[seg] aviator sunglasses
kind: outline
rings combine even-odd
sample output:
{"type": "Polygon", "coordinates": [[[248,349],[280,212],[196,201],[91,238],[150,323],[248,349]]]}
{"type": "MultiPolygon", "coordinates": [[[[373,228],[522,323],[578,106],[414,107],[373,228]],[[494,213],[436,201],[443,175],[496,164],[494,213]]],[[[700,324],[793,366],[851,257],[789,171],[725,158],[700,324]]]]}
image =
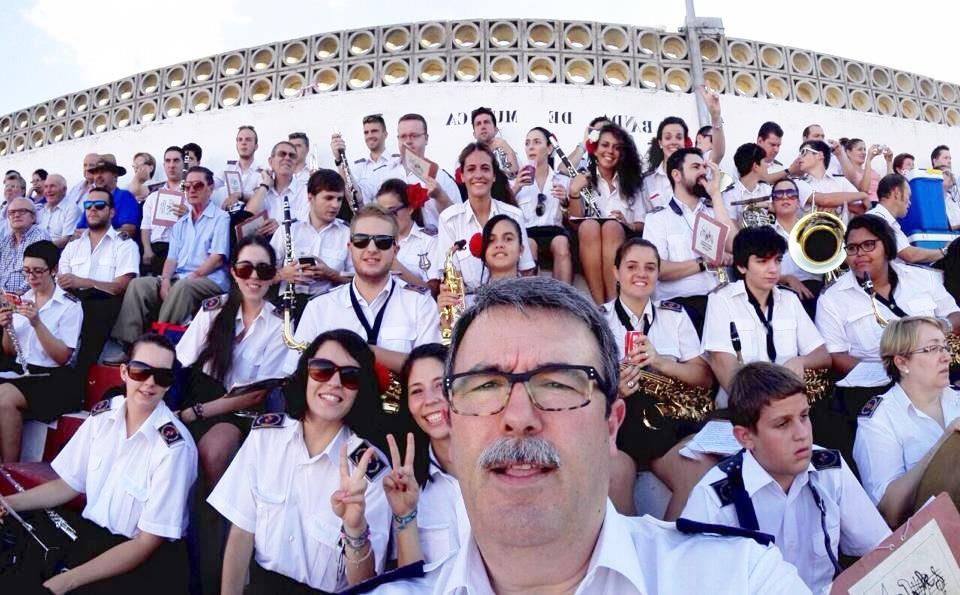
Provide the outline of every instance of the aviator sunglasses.
{"type": "Polygon", "coordinates": [[[359,386],[361,372],[359,367],[350,365],[342,366],[336,364],[328,359],[320,358],[311,358],[307,364],[307,370],[310,378],[318,382],[327,382],[332,378],[335,373],[339,372],[341,385],[345,388],[351,390],[357,390],[359,386]]]}

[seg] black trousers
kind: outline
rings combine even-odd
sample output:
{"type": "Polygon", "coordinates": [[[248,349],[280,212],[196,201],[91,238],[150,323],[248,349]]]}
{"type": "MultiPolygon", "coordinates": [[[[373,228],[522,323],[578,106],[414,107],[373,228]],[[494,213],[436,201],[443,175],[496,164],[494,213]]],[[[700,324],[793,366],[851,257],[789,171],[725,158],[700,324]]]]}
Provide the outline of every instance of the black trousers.
{"type": "Polygon", "coordinates": [[[141,264],[141,276],[161,276],[164,264],[169,252],[169,242],[151,242],[150,246],[154,255],[153,259],[149,265],[141,264]]]}
{"type": "Polygon", "coordinates": [[[93,364],[97,362],[112,329],[120,310],[123,300],[122,296],[117,296],[96,290],[83,290],[78,292],[83,310],[83,320],[81,329],[80,342],[75,368],[85,374],[93,364]]]}

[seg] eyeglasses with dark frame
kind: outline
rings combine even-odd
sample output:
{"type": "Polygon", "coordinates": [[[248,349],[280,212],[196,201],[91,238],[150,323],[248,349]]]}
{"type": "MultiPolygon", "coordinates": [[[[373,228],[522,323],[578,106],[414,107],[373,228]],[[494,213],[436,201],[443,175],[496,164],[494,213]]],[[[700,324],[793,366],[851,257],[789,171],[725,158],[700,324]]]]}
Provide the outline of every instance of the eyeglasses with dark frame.
{"type": "Polygon", "coordinates": [[[452,411],[461,415],[472,416],[486,416],[498,414],[505,409],[516,383],[522,383],[530,400],[537,409],[550,412],[574,410],[584,407],[590,403],[596,386],[600,388],[602,395],[606,392],[606,383],[593,366],[567,364],[549,364],[521,373],[510,373],[497,370],[479,370],[454,374],[444,379],[444,388],[452,411]]]}
{"type": "Polygon", "coordinates": [[[194,182],[184,182],[183,185],[184,191],[198,191],[202,190],[207,186],[206,182],[200,181],[196,181],[194,182]]]}
{"type": "Polygon", "coordinates": [[[783,189],[781,190],[773,190],[771,193],[771,197],[773,201],[780,201],[794,199],[799,199],[799,195],[798,191],[791,189],[783,189]]]}
{"type": "Polygon", "coordinates": [[[32,268],[26,267],[22,267],[21,271],[24,276],[40,276],[51,270],[47,267],[36,267],[32,268]]]}
{"type": "Polygon", "coordinates": [[[109,207],[107,201],[103,200],[88,200],[83,202],[83,206],[84,210],[88,210],[93,209],[99,211],[104,210],[109,207]]]}
{"type": "Polygon", "coordinates": [[[875,239],[873,240],[866,240],[859,243],[849,244],[845,245],[844,249],[848,255],[854,255],[860,253],[870,253],[874,251],[879,241],[875,239]]]}

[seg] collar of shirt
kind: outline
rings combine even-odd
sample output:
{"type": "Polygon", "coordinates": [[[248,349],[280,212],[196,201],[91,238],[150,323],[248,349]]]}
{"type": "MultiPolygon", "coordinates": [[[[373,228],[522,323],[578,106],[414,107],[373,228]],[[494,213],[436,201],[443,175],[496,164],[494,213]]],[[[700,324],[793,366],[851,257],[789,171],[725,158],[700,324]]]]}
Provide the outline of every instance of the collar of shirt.
{"type": "Polygon", "coordinates": [[[599,191],[605,195],[609,195],[611,196],[619,194],[619,173],[615,173],[611,183],[608,184],[605,178],[598,173],[598,181],[597,186],[599,191]]]}
{"type": "Polygon", "coordinates": [[[126,398],[122,396],[114,397],[113,405],[110,411],[107,415],[107,420],[115,424],[117,431],[121,434],[123,438],[128,440],[134,438],[137,434],[141,434],[148,439],[152,436],[148,431],[155,431],[171,420],[166,418],[173,416],[164,415],[164,410],[166,406],[162,400],[155,406],[153,410],[136,431],[127,438],[126,433],[127,430],[125,417],[126,405],[126,398]]]}
{"type": "Polygon", "coordinates": [[[736,189],[743,195],[743,198],[756,198],[764,194],[766,183],[762,181],[758,181],[756,185],[752,190],[747,188],[740,179],[737,179],[734,184],[736,189]]]}
{"type": "Polygon", "coordinates": [[[341,291],[340,300],[342,305],[346,308],[352,308],[352,303],[350,299],[349,288],[352,288],[357,299],[360,304],[372,310],[375,310],[375,306],[381,303],[389,293],[395,281],[392,274],[376,297],[368,303],[365,299],[356,285],[356,278],[354,278],[345,290],[341,291]]]}
{"type": "MultiPolygon", "coordinates": [[[[742,279],[729,285],[729,291],[731,297],[743,295],[746,300],[747,289],[744,280],[742,279]]],[[[779,304],[781,295],[779,287],[775,285],[771,290],[771,296],[773,299],[775,304],[779,304]]]]}
{"type": "MultiPolygon", "coordinates": [[[[38,313],[43,311],[49,308],[51,304],[57,302],[63,304],[69,303],[71,300],[66,299],[66,293],[60,286],[55,284],[53,293],[51,297],[38,311],[38,313]]],[[[28,289],[22,296],[22,300],[35,300],[35,293],[33,289],[28,289]]]]}
{"type": "MultiPolygon", "coordinates": [[[[776,480],[762,467],[749,450],[744,452],[742,472],[744,487],[751,498],[764,487],[772,484],[775,489],[782,493],[782,488],[776,480]]],[[[795,497],[808,481],[809,472],[816,470],[810,462],[805,472],[798,474],[794,479],[786,495],[788,499],[795,497]]]]}
{"type": "Polygon", "coordinates": [[[431,444],[428,448],[429,463],[428,472],[429,478],[434,479],[439,475],[444,476],[449,475],[446,471],[440,464],[435,452],[431,444]]]}
{"type": "Polygon", "coordinates": [[[409,233],[406,238],[401,238],[400,241],[405,241],[411,238],[415,238],[428,239],[432,237],[425,233],[422,227],[413,222],[409,233]]]}
{"type": "Polygon", "coordinates": [[[654,319],[653,308],[653,300],[649,298],[643,311],[639,316],[630,309],[628,305],[621,300],[620,302],[625,312],[629,315],[631,324],[633,325],[635,329],[643,329],[641,322],[643,315],[647,315],[651,323],[654,319]]]}
{"type": "MultiPolygon", "coordinates": [[[[257,327],[259,321],[273,315],[274,306],[269,301],[264,301],[260,311],[244,334],[244,338],[250,336],[257,327]]],[[[244,331],[243,320],[243,315],[242,308],[238,308],[237,313],[235,318],[236,322],[235,331],[235,335],[238,335],[244,331]]]]}
{"type": "MultiPolygon", "coordinates": [[[[484,227],[479,222],[473,210],[469,198],[462,203],[464,206],[464,212],[467,216],[466,224],[473,220],[480,228],[484,227]]],[[[489,217],[492,217],[501,213],[500,205],[504,203],[491,197],[490,200],[491,203],[489,217]]]]}
{"type": "Polygon", "coordinates": [[[339,467],[339,455],[342,443],[347,443],[350,437],[351,432],[346,425],[342,425],[336,434],[322,451],[313,457],[310,457],[303,434],[303,422],[292,420],[288,418],[287,423],[295,422],[295,429],[287,435],[288,440],[295,440],[296,444],[295,448],[299,451],[302,458],[296,464],[311,464],[319,462],[326,457],[334,466],[339,467]]]}
{"type": "Polygon", "coordinates": [[[899,223],[889,210],[880,202],[877,202],[872,208],[868,210],[868,213],[882,218],[892,225],[892,224],[896,223],[899,228],[899,223]]]}
{"type": "MultiPolygon", "coordinates": [[[[197,221],[202,218],[214,218],[216,213],[220,208],[211,200],[208,203],[197,219],[197,221]]],[[[186,221],[196,223],[192,217],[185,217],[180,219],[180,221],[186,221]]],[[[187,207],[189,209],[188,214],[192,211],[192,206],[188,204],[187,207]]]]}
{"type": "Polygon", "coordinates": [[[686,204],[672,195],[667,205],[670,205],[670,209],[676,214],[682,216],[686,213],[695,214],[701,210],[706,208],[706,204],[704,199],[700,198],[695,208],[691,210],[686,204]]]}
{"type": "MultiPolygon", "coordinates": [[[[899,383],[895,383],[886,395],[892,401],[891,405],[893,405],[907,414],[927,419],[931,419],[928,415],[915,406],[912,401],[904,391],[899,383]]],[[[946,425],[949,425],[953,419],[960,417],[960,395],[949,386],[943,390],[940,401],[943,418],[946,425]]]]}
{"type": "MultiPolygon", "coordinates": [[[[339,228],[346,227],[348,226],[339,219],[335,218],[331,221],[319,229],[315,227],[309,218],[303,223],[308,227],[318,236],[325,233],[329,233],[339,228]]],[[[313,215],[311,213],[308,217],[313,215]]]]}

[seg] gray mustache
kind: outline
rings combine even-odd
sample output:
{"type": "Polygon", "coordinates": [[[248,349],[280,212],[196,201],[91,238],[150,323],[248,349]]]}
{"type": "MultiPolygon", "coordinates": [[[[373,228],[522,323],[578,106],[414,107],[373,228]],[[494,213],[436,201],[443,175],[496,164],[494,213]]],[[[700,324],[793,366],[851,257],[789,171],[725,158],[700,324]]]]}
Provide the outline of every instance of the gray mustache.
{"type": "Polygon", "coordinates": [[[534,437],[532,438],[501,438],[495,441],[482,452],[477,463],[483,469],[488,469],[518,464],[527,464],[544,467],[560,467],[560,455],[554,446],[544,439],[534,437]]]}

